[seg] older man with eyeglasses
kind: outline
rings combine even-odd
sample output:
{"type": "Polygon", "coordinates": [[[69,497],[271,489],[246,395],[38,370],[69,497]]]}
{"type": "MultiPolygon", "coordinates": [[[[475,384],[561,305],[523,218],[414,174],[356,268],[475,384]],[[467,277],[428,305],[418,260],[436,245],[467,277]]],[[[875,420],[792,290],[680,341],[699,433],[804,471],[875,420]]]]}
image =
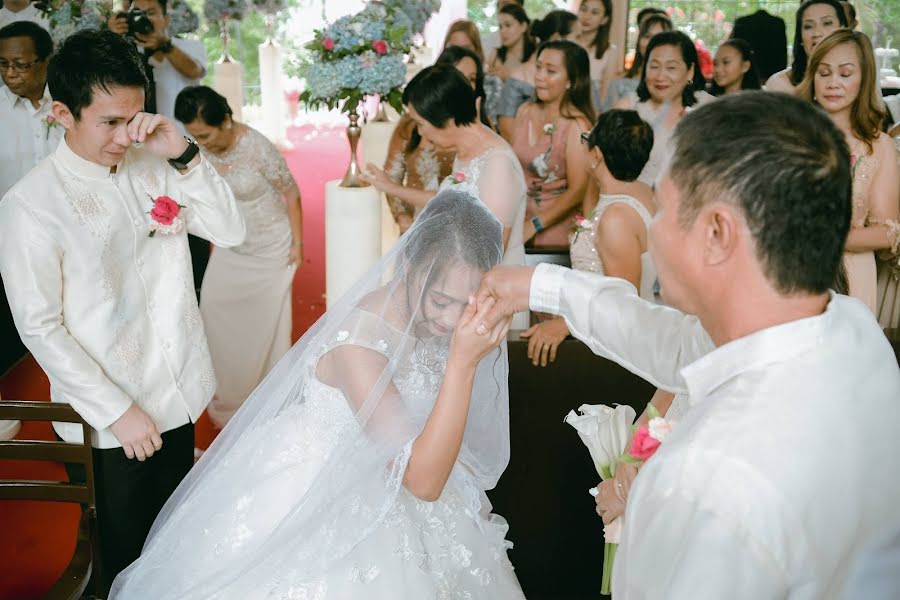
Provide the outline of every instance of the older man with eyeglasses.
{"type": "Polygon", "coordinates": [[[55,150],[63,134],[63,128],[56,125],[51,112],[51,100],[47,87],[47,61],[53,49],[53,43],[49,33],[37,24],[27,21],[18,21],[0,29],[0,75],[5,85],[0,90],[0,129],[3,133],[0,149],[0,197],[39,162],[55,150]]]}

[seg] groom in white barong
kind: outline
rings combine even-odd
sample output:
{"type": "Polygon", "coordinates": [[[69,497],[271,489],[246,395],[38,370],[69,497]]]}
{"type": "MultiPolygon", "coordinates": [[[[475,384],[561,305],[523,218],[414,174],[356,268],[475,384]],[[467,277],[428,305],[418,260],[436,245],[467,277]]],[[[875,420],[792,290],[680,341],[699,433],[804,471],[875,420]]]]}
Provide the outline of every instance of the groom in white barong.
{"type": "MultiPolygon", "coordinates": [[[[226,247],[242,243],[246,227],[229,187],[168,118],[143,112],[146,76],[135,48],[123,38],[110,32],[83,31],[68,38],[50,61],[48,78],[54,116],[67,132],[59,147],[7,193],[0,204],[0,267],[15,322],[23,341],[49,377],[53,401],[69,403],[91,427],[103,572],[108,582],[138,556],[154,518],[193,463],[193,425],[215,392],[216,384],[194,290],[187,231],[226,247]]],[[[81,442],[81,425],[54,423],[57,434],[68,442],[81,442]]],[[[83,472],[70,465],[69,478],[83,479],[83,472]]]]}
{"type": "MultiPolygon", "coordinates": [[[[656,190],[658,210],[650,234],[650,245],[665,299],[679,310],[645,302],[630,283],[549,265],[496,268],[483,278],[478,303],[493,297],[497,303],[482,325],[526,308],[563,316],[572,333],[600,355],[615,361],[661,388],[689,394],[691,406],[685,418],[641,470],[630,492],[613,577],[614,599],[839,599],[855,556],[896,514],[900,485],[891,465],[900,453],[900,375],[894,354],[870,311],[858,300],[828,291],[838,270],[850,221],[850,155],[841,135],[826,116],[793,96],[750,92],[725,98],[686,114],[673,136],[673,157],[656,190]]],[[[612,507],[614,494],[607,493],[599,499],[600,512],[612,507]]]]}

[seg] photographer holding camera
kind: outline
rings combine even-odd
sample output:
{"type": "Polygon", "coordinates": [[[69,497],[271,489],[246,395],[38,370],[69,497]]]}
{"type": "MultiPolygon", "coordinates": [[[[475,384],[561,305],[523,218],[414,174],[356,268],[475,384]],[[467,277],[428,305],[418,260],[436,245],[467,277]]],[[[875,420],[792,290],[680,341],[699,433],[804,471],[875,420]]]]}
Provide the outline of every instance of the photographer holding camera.
{"type": "Polygon", "coordinates": [[[180,91],[186,87],[199,84],[201,78],[205,76],[207,60],[204,46],[198,41],[170,37],[167,31],[171,17],[167,14],[167,0],[132,0],[128,11],[114,14],[107,23],[112,32],[134,39],[137,46],[143,50],[144,63],[152,85],[147,96],[145,108],[147,112],[161,114],[173,120],[175,99],[180,91]]]}

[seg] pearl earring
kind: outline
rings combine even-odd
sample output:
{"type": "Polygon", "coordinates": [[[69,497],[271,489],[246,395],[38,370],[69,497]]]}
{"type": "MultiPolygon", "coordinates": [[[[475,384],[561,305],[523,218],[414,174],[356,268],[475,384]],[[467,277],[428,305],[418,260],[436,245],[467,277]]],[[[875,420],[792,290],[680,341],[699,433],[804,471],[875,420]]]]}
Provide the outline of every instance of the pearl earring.
{"type": "Polygon", "coordinates": [[[232,129],[232,123],[230,123],[226,125],[226,128],[230,130],[232,129]]]}

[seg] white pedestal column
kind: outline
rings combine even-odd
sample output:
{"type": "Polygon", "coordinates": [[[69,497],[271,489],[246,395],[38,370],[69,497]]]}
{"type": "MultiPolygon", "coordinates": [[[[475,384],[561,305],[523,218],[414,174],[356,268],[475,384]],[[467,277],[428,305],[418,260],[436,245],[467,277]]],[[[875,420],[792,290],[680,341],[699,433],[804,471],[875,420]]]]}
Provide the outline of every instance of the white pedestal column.
{"type": "Polygon", "coordinates": [[[374,187],[356,188],[344,188],[339,186],[339,180],[326,182],[325,207],[326,268],[326,307],[330,307],[347,291],[353,286],[360,277],[381,258],[381,209],[383,201],[379,192],[374,187]]]}
{"type": "MultiPolygon", "coordinates": [[[[363,165],[370,162],[381,168],[386,161],[390,139],[396,125],[396,121],[376,122],[370,121],[363,126],[360,142],[363,165]]],[[[396,224],[383,194],[379,193],[381,200],[381,249],[383,254],[390,250],[399,237],[399,229],[396,224]]]]}
{"type": "Polygon", "coordinates": [[[216,62],[214,73],[214,88],[226,98],[232,110],[234,120],[243,121],[242,114],[243,99],[242,78],[242,65],[226,54],[216,62]]]}
{"type": "Polygon", "coordinates": [[[280,45],[270,37],[258,47],[261,93],[262,121],[263,133],[280,148],[285,148],[289,146],[286,136],[284,115],[285,109],[285,103],[282,76],[282,55],[280,45]]]}

